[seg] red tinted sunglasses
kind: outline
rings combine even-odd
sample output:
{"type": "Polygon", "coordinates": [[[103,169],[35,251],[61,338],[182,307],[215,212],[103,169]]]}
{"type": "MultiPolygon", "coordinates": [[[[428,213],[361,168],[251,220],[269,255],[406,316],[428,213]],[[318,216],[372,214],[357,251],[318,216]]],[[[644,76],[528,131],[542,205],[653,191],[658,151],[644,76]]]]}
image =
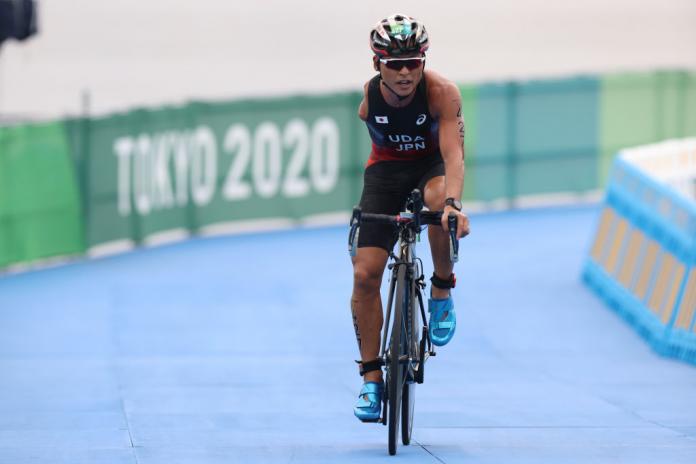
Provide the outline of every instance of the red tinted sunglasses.
{"type": "Polygon", "coordinates": [[[388,69],[399,71],[405,66],[408,70],[412,70],[416,69],[422,65],[425,60],[425,57],[413,57],[409,58],[392,58],[388,59],[384,58],[379,59],[380,62],[384,64],[388,69]]]}

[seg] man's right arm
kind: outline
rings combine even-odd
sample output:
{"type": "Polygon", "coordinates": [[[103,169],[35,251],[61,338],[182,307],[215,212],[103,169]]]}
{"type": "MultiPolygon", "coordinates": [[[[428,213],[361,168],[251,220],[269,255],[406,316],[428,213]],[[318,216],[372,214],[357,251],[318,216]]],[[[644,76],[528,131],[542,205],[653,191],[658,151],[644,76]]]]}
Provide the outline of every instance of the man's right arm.
{"type": "Polygon", "coordinates": [[[366,121],[368,116],[368,99],[367,95],[368,91],[368,87],[369,83],[364,84],[364,93],[363,98],[360,104],[358,114],[360,118],[364,121],[366,121]]]}

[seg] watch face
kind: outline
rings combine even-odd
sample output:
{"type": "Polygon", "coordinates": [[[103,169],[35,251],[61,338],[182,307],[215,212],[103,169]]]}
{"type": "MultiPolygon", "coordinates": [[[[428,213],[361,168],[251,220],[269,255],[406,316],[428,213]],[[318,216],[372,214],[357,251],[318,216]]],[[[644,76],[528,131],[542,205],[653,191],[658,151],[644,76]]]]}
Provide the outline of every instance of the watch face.
{"type": "Polygon", "coordinates": [[[462,207],[462,205],[461,201],[453,198],[447,198],[445,204],[451,206],[452,206],[459,211],[461,211],[462,207]]]}

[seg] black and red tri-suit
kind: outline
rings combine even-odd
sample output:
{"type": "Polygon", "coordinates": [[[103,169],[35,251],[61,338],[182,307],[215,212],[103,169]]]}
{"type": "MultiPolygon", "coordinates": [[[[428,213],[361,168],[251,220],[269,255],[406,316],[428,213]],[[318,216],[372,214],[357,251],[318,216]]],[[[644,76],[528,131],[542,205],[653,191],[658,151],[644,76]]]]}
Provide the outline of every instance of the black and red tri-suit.
{"type": "MultiPolygon", "coordinates": [[[[372,149],[366,165],[363,190],[359,204],[364,212],[394,215],[402,211],[408,194],[416,187],[423,192],[427,182],[434,177],[444,175],[444,165],[439,148],[438,130],[439,124],[429,112],[426,88],[426,78],[425,73],[416,88],[414,97],[407,106],[397,108],[387,104],[381,92],[379,74],[369,81],[367,93],[368,113],[365,121],[372,141],[372,149]]],[[[362,224],[358,242],[358,247],[375,246],[391,251],[397,239],[392,226],[379,224],[362,224]]]]}

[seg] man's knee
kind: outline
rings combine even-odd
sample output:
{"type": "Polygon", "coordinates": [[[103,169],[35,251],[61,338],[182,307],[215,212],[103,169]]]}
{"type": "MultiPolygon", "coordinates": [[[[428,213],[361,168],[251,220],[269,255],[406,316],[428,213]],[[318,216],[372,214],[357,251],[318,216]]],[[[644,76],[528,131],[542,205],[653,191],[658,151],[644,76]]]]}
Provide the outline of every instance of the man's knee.
{"type": "Polygon", "coordinates": [[[444,206],[446,190],[445,189],[444,176],[439,176],[430,180],[425,186],[424,199],[427,206],[432,210],[441,210],[444,206]]]}
{"type": "Polygon", "coordinates": [[[369,266],[359,263],[354,266],[354,292],[362,294],[367,294],[379,292],[381,284],[383,269],[373,266],[369,266]]]}

